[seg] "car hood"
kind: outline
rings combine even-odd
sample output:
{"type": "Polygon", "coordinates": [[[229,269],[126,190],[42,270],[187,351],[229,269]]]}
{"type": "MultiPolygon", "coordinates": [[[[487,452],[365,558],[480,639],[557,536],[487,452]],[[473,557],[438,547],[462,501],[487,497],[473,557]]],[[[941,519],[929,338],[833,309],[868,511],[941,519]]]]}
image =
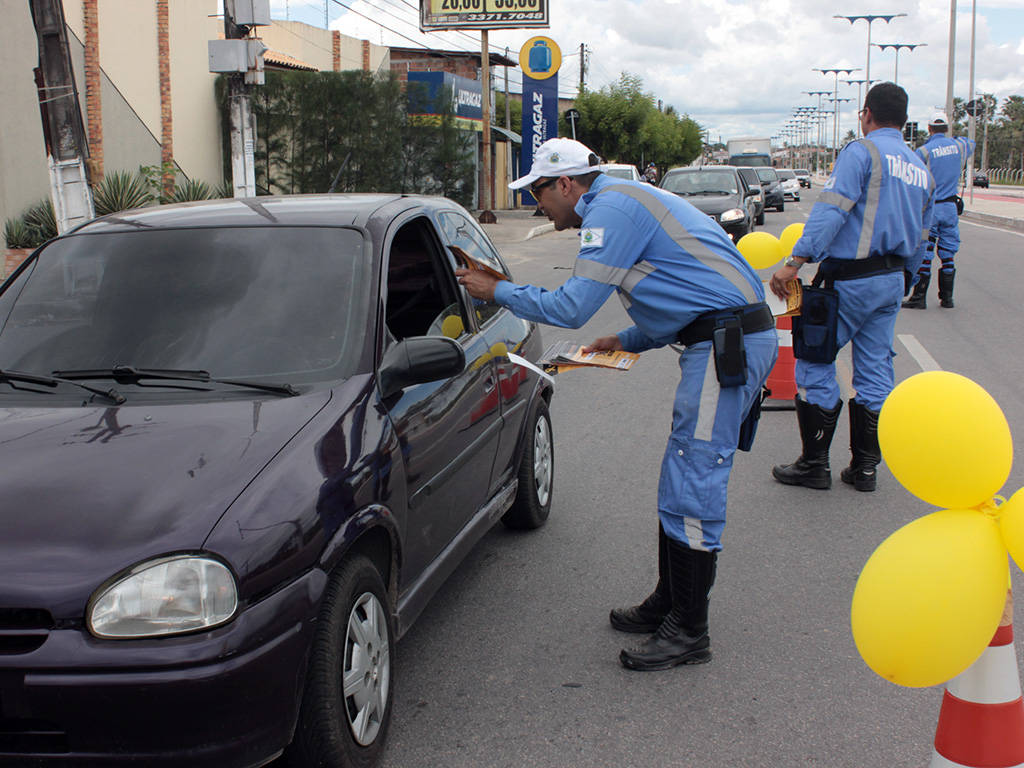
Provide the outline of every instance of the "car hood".
{"type": "Polygon", "coordinates": [[[228,506],[283,446],[331,399],[330,390],[287,399],[109,407],[0,409],[0,563],[0,607],[48,609],[56,619],[81,617],[91,593],[104,582],[132,564],[169,552],[199,549],[228,506]]]}
{"type": "Polygon", "coordinates": [[[741,199],[735,195],[721,196],[694,196],[684,198],[702,212],[710,215],[715,214],[720,214],[726,211],[738,208],[744,208],[741,199]]]}

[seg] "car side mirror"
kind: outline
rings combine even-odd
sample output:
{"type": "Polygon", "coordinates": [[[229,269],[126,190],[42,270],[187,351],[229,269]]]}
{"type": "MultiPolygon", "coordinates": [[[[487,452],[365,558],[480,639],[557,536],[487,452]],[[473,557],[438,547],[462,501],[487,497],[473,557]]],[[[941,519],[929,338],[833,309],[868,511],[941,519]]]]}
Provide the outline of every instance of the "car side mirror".
{"type": "Polygon", "coordinates": [[[465,354],[460,344],[454,340],[443,336],[418,336],[404,339],[386,350],[379,372],[382,399],[385,399],[411,385],[432,382],[451,377],[463,371],[465,367],[465,354]]]}
{"type": "Polygon", "coordinates": [[[759,189],[747,189],[744,194],[744,198],[758,195],[762,191],[759,189]]]}

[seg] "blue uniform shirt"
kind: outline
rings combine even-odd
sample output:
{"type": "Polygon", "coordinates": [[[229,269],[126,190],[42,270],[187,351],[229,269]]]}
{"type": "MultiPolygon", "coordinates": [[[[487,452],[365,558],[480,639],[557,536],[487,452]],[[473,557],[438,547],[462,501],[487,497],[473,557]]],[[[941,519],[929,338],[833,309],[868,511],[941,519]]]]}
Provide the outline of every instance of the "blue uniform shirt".
{"type": "Polygon", "coordinates": [[[765,294],[760,280],[719,225],[678,196],[646,184],[610,178],[602,173],[577,203],[576,210],[582,219],[580,249],[572,277],[554,291],[502,281],[495,286],[495,300],[521,318],[574,329],[582,326],[617,288],[634,326],[618,334],[625,350],[637,352],[675,342],[676,333],[701,313],[762,302],[765,294]]]}
{"type": "Polygon", "coordinates": [[[793,248],[793,256],[818,261],[825,259],[852,259],[889,254],[911,259],[920,244],[928,235],[933,211],[932,180],[922,160],[905,145],[901,132],[894,128],[882,128],[871,132],[864,139],[847,145],[839,155],[833,172],[813,208],[800,239],[793,248]]]}
{"type": "Polygon", "coordinates": [[[960,181],[967,160],[973,153],[976,145],[974,141],[963,137],[948,137],[944,134],[932,134],[927,141],[917,151],[934,178],[936,200],[942,200],[957,195],[960,181]]]}

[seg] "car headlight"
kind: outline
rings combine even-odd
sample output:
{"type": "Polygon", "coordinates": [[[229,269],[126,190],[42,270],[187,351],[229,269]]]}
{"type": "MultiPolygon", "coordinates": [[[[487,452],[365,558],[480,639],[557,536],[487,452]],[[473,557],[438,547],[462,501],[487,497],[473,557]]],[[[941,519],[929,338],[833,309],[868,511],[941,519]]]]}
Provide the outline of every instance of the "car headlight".
{"type": "Polygon", "coordinates": [[[720,219],[723,222],[729,222],[742,219],[745,215],[745,211],[736,207],[721,214],[720,219]]]}
{"type": "Polygon", "coordinates": [[[152,560],[135,566],[129,573],[95,593],[86,616],[89,630],[99,638],[140,638],[164,636],[213,628],[230,620],[235,613],[238,603],[235,580],[229,569],[220,562],[209,557],[193,555],[178,555],[152,560]]]}

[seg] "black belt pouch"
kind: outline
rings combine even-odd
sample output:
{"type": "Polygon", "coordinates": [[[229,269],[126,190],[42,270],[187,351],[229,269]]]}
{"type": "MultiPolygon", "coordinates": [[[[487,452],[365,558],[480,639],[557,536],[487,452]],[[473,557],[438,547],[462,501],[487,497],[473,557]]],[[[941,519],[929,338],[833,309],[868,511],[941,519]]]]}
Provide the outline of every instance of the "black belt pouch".
{"type": "Polygon", "coordinates": [[[838,352],[837,338],[838,328],[839,294],[835,289],[805,286],[802,290],[802,307],[799,315],[794,316],[792,324],[793,354],[795,358],[809,362],[827,364],[834,362],[838,352]]]}
{"type": "Polygon", "coordinates": [[[730,388],[744,385],[747,380],[747,363],[742,328],[738,317],[730,317],[722,320],[718,326],[714,329],[712,338],[717,377],[721,388],[730,388]]]}
{"type": "Polygon", "coordinates": [[[753,445],[761,414],[763,401],[767,397],[769,390],[763,386],[761,392],[757,395],[740,427],[737,449],[749,452],[753,445]]]}

